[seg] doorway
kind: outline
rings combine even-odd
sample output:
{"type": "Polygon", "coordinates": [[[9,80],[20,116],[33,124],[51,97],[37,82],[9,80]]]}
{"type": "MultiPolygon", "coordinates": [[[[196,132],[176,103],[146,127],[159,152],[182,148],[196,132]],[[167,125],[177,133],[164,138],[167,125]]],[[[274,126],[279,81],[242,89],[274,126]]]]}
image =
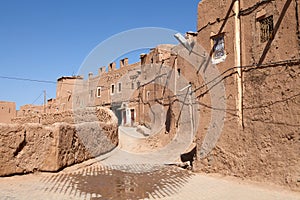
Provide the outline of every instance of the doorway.
{"type": "Polygon", "coordinates": [[[130,110],[131,116],[131,126],[133,126],[135,122],[135,110],[133,109],[130,110]]]}

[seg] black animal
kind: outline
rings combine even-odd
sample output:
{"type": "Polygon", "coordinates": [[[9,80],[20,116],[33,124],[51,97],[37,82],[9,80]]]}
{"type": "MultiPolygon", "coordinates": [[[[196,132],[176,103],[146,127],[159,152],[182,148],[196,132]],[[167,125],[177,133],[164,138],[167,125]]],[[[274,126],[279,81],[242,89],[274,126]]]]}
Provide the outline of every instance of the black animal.
{"type": "Polygon", "coordinates": [[[194,147],[190,152],[182,154],[180,156],[182,162],[187,162],[189,161],[191,167],[193,167],[193,162],[196,155],[196,147],[194,147]]]}

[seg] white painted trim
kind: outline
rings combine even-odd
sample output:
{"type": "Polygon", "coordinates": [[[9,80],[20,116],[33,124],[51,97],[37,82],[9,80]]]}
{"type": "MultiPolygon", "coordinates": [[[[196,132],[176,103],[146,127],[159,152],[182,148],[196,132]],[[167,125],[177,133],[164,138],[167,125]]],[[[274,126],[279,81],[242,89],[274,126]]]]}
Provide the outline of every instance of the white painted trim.
{"type": "Polygon", "coordinates": [[[98,88],[97,86],[96,94],[98,98],[101,97],[102,89],[102,87],[100,85],[98,88]],[[100,95],[97,94],[99,94],[98,91],[100,91],[100,95]]]}

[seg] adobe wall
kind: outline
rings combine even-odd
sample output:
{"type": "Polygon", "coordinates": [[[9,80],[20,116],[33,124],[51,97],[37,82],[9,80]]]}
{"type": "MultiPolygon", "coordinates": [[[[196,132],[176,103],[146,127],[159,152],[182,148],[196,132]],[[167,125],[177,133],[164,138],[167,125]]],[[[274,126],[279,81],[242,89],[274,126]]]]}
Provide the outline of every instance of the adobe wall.
{"type": "Polygon", "coordinates": [[[81,92],[82,88],[87,87],[83,84],[86,84],[82,77],[80,76],[72,76],[70,77],[62,77],[57,80],[56,97],[55,102],[50,102],[53,104],[49,104],[48,107],[50,112],[55,112],[59,111],[59,112],[73,109],[74,93],[74,89],[75,87],[79,89],[81,92]]]}
{"type": "MultiPolygon", "coordinates": [[[[240,129],[238,122],[237,103],[237,77],[236,70],[234,67],[235,63],[234,34],[234,18],[233,5],[232,1],[221,0],[202,0],[198,6],[198,31],[197,42],[206,52],[209,57],[207,62],[199,69],[205,74],[208,67],[212,67],[211,61],[213,56],[213,42],[212,38],[217,35],[224,34],[224,39],[225,53],[226,57],[224,61],[215,65],[219,72],[217,75],[211,75],[208,81],[213,81],[219,74],[225,87],[225,96],[223,97],[226,101],[226,117],[224,120],[224,125],[222,129],[221,137],[226,133],[238,132],[240,129]]],[[[199,79],[199,86],[201,87],[197,92],[197,96],[199,97],[200,109],[199,108],[200,121],[196,139],[197,147],[197,160],[200,160],[200,152],[204,139],[208,133],[209,128],[212,118],[212,113],[213,109],[217,109],[221,106],[217,105],[213,107],[211,99],[215,94],[211,94],[211,88],[207,87],[203,79],[199,79]]],[[[201,170],[203,170],[203,166],[200,166],[201,170]]]]}
{"type": "Polygon", "coordinates": [[[250,73],[245,76],[244,111],[244,131],[233,130],[229,131],[224,129],[214,150],[208,157],[201,161],[198,169],[205,172],[212,173],[219,173],[248,179],[263,182],[273,183],[287,187],[294,190],[300,191],[299,177],[300,163],[299,153],[300,147],[300,98],[299,94],[300,84],[300,67],[291,67],[279,66],[279,69],[266,69],[250,73]]]}
{"type": "Polygon", "coordinates": [[[118,131],[117,120],[112,112],[105,108],[97,108],[97,110],[82,110],[74,114],[65,112],[54,115],[43,115],[42,123],[29,123],[29,119],[33,121],[38,119],[31,116],[24,117],[23,121],[20,118],[16,119],[15,124],[0,124],[1,153],[0,164],[0,176],[28,173],[36,171],[45,171],[54,172],[66,167],[106,153],[115,148],[118,144],[118,131]]]}
{"type": "MultiPolygon", "coordinates": [[[[134,63],[136,64],[131,64],[123,67],[119,69],[112,69],[107,72],[102,74],[99,79],[98,81],[98,85],[102,88],[101,96],[100,98],[96,98],[94,102],[95,105],[103,105],[110,104],[115,101],[119,101],[121,97],[116,96],[119,95],[118,90],[118,84],[123,76],[129,73],[130,71],[140,67],[140,63],[134,63]],[[111,94],[111,85],[113,84],[115,85],[114,94],[111,94]]],[[[126,92],[126,90],[130,89],[132,85],[128,84],[129,80],[127,80],[128,82],[122,82],[121,80],[122,85],[122,89],[121,94],[126,92]]]]}
{"type": "MultiPolygon", "coordinates": [[[[217,35],[224,34],[224,48],[226,57],[224,61],[215,65],[220,73],[210,76],[212,77],[207,81],[212,81],[220,75],[221,75],[223,83],[225,87],[225,94],[224,98],[226,101],[226,117],[224,120],[223,132],[233,132],[240,131],[237,107],[238,102],[237,101],[237,75],[235,67],[235,51],[234,42],[235,36],[234,32],[235,22],[233,8],[233,1],[227,0],[202,0],[198,6],[198,31],[197,42],[206,51],[206,55],[210,55],[208,61],[201,68],[204,74],[207,68],[212,66],[210,61],[212,60],[213,52],[213,42],[212,38],[217,35]]],[[[212,110],[211,97],[215,95],[211,93],[210,88],[204,87],[198,91],[197,96],[200,96],[199,101],[201,105],[200,112],[201,119],[200,121],[197,139],[198,147],[199,149],[202,144],[211,121],[212,110]]],[[[205,84],[202,79],[200,81],[200,86],[205,84]]]]}
{"type": "Polygon", "coordinates": [[[72,90],[73,91],[71,101],[66,103],[70,108],[70,106],[74,109],[78,109],[88,107],[97,106],[101,106],[110,107],[113,98],[111,94],[111,85],[114,84],[115,86],[115,94],[117,93],[118,87],[118,80],[125,74],[129,71],[136,67],[140,66],[140,63],[128,64],[128,59],[124,59],[120,61],[120,68],[116,69],[116,63],[110,63],[107,71],[105,66],[98,69],[98,74],[94,76],[91,72],[86,80],[76,80],[76,81],[72,90]],[[99,97],[97,93],[98,87],[102,88],[99,97]]]}
{"type": "Polygon", "coordinates": [[[15,117],[16,117],[16,104],[14,102],[10,102],[0,101],[0,123],[11,123],[11,119],[15,117]]]}
{"type": "Polygon", "coordinates": [[[28,104],[26,105],[20,106],[20,108],[17,112],[17,117],[20,117],[25,116],[32,113],[32,114],[34,113],[36,114],[45,112],[44,111],[44,107],[42,104],[41,106],[37,105],[28,104]]]}
{"type": "MultiPolygon", "coordinates": [[[[299,52],[296,26],[295,1],[289,1],[277,1],[278,0],[258,6],[254,11],[241,15],[242,31],[242,54],[243,70],[243,107],[244,129],[239,128],[236,118],[234,114],[236,110],[232,110],[228,95],[231,94],[234,99],[237,95],[235,90],[228,86],[229,82],[235,87],[234,79],[226,77],[225,82],[227,101],[226,118],[222,133],[214,150],[205,158],[196,162],[196,168],[201,171],[209,173],[219,173],[261,182],[280,185],[296,191],[300,191],[299,177],[300,165],[299,153],[300,149],[300,98],[299,94],[300,80],[299,52]],[[259,35],[260,30],[256,17],[262,13],[263,8],[267,15],[274,14],[274,27],[282,16],[282,23],[278,24],[278,30],[273,39],[261,44],[259,35]],[[284,5],[286,5],[286,10],[281,16],[284,5]],[[258,66],[253,64],[259,64],[259,60],[263,61],[258,66]]],[[[216,17],[225,15],[223,11],[218,12],[211,7],[225,1],[204,0],[199,5],[199,25],[206,23],[216,17]]],[[[211,24],[201,31],[198,36],[200,41],[208,45],[202,38],[207,38],[209,34],[201,35],[205,30],[217,26],[218,22],[211,24]]],[[[241,1],[242,10],[252,6],[258,1],[241,1]]],[[[232,63],[228,56],[224,64],[216,66],[222,71],[222,66],[230,68],[232,63]]],[[[228,29],[228,34],[234,34],[234,28],[228,29]]],[[[225,46],[227,52],[232,52],[230,46],[225,46]]],[[[198,146],[201,145],[201,136],[198,136],[198,146]]],[[[225,38],[225,44],[230,40],[225,38]]],[[[225,72],[224,77],[230,74],[225,72]]]]}
{"type": "Polygon", "coordinates": [[[288,60],[299,59],[300,55],[300,43],[298,38],[300,29],[299,24],[299,11],[300,9],[299,2],[295,0],[282,1],[278,0],[262,4],[251,11],[249,13],[247,8],[252,8],[256,1],[241,1],[241,16],[242,24],[241,22],[242,34],[242,50],[243,52],[242,57],[243,65],[261,64],[288,60]],[[273,40],[262,42],[260,41],[261,32],[259,20],[273,15],[274,32],[273,35],[273,40]]]}

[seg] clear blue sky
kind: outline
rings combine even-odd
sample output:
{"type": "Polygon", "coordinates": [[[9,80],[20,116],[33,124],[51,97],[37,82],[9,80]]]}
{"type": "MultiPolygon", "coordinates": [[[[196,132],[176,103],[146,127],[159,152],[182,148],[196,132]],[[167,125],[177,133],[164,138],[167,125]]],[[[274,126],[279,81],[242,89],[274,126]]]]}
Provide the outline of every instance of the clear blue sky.
{"type": "MultiPolygon", "coordinates": [[[[55,81],[62,76],[69,76],[77,73],[80,66],[88,54],[94,48],[100,43],[113,35],[130,29],[146,27],[158,27],[172,29],[182,33],[196,30],[197,10],[198,0],[153,0],[149,1],[127,0],[89,0],[85,1],[73,0],[53,0],[49,1],[31,0],[22,1],[12,0],[0,0],[0,76],[16,77],[32,79],[55,81]]],[[[0,100],[17,102],[17,108],[21,105],[33,103],[40,105],[43,103],[43,98],[37,98],[46,89],[48,98],[55,98],[56,84],[37,83],[33,82],[11,80],[0,78],[0,100]]]]}

